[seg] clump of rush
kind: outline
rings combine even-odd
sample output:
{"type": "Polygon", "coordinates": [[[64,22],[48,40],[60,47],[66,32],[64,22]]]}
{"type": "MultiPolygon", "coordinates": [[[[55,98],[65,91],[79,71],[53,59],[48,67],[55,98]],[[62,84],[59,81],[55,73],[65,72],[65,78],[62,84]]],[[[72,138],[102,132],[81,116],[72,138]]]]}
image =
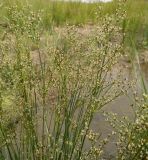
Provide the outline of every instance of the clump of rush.
{"type": "MultiPolygon", "coordinates": [[[[122,25],[126,13],[121,10],[121,2],[119,2],[120,5],[114,14],[105,16],[87,37],[82,37],[76,26],[71,26],[67,25],[64,29],[64,33],[59,34],[53,30],[53,34],[48,33],[42,29],[42,11],[34,12],[31,6],[26,5],[21,7],[21,2],[7,8],[8,26],[3,30],[3,36],[0,42],[0,133],[0,159],[21,160],[32,159],[45,160],[91,160],[98,159],[102,156],[104,147],[107,143],[114,132],[109,135],[103,140],[100,139],[101,133],[97,133],[91,129],[91,123],[95,114],[101,110],[105,105],[113,101],[118,97],[123,94],[123,88],[121,80],[112,76],[112,68],[117,63],[118,59],[123,53],[123,43],[124,35],[122,25]],[[90,142],[90,147],[85,149],[86,140],[90,142]]],[[[139,119],[135,122],[140,125],[143,124],[143,118],[139,116],[139,119]]],[[[123,149],[120,155],[125,155],[123,149]]],[[[140,141],[139,145],[144,143],[144,141],[140,141]]]]}

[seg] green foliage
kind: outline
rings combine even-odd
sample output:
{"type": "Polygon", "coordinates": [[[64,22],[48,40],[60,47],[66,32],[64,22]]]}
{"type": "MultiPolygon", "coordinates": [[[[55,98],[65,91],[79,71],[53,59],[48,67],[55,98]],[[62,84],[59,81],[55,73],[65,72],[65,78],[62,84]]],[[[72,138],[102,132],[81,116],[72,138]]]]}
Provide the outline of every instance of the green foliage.
{"type": "MultiPolygon", "coordinates": [[[[18,4],[20,10],[24,10],[24,6],[27,4],[31,5],[30,9],[33,11],[38,12],[38,10],[42,10],[43,17],[42,20],[42,27],[46,28],[47,29],[52,29],[53,26],[65,26],[66,24],[75,25],[80,25],[91,24],[95,25],[98,21],[99,20],[107,14],[111,14],[116,12],[115,11],[117,7],[117,2],[116,0],[111,3],[92,3],[90,4],[86,3],[74,2],[68,1],[70,2],[50,1],[45,0],[39,1],[41,0],[22,1],[20,2],[16,0],[4,0],[6,1],[1,0],[0,2],[1,6],[1,10],[0,11],[1,15],[2,23],[6,21],[8,15],[6,11],[5,7],[11,6],[14,4],[18,4]],[[99,14],[95,14],[99,12],[101,13],[99,14]]],[[[124,23],[125,31],[126,35],[125,42],[126,46],[131,47],[133,42],[132,41],[135,43],[137,48],[140,49],[144,47],[147,47],[148,43],[148,33],[147,29],[148,23],[147,19],[148,15],[148,5],[147,1],[143,0],[127,0],[125,7],[127,12],[127,18],[124,23]]],[[[27,12],[26,15],[27,17],[27,12]]]]}
{"type": "Polygon", "coordinates": [[[134,97],[135,101],[133,107],[135,113],[133,121],[126,117],[120,117],[120,120],[115,114],[111,113],[107,114],[108,120],[111,124],[115,130],[117,134],[118,138],[117,145],[117,159],[120,160],[125,160],[129,159],[133,160],[146,159],[147,157],[148,148],[147,139],[148,135],[147,131],[148,111],[148,98],[147,94],[143,94],[143,98],[141,99],[139,98],[137,94],[135,94],[134,97]]]}
{"type": "MultiPolygon", "coordinates": [[[[42,15],[33,12],[28,5],[23,7],[19,4],[7,8],[7,21],[8,25],[7,30],[3,29],[5,36],[0,40],[1,62],[0,68],[1,96],[0,131],[1,157],[7,158],[13,160],[39,159],[40,160],[52,159],[69,160],[81,159],[85,160],[90,159],[97,159],[102,155],[104,146],[108,140],[99,141],[100,137],[100,133],[95,133],[90,127],[92,121],[95,113],[100,111],[101,108],[122,94],[122,90],[117,87],[120,82],[112,79],[108,82],[108,77],[113,66],[121,55],[123,45],[122,40],[123,36],[121,32],[121,28],[117,25],[122,18],[114,15],[110,16],[105,16],[99,28],[94,28],[93,32],[82,40],[81,34],[77,32],[77,27],[73,27],[67,26],[62,34],[55,39],[54,36],[49,39],[42,40],[40,25],[42,19],[42,15]],[[111,37],[120,37],[122,38],[116,43],[111,41],[111,37]],[[83,147],[87,139],[91,146],[87,150],[83,147]],[[33,49],[32,45],[38,46],[33,49]],[[98,141],[101,145],[96,145],[98,141]]],[[[119,14],[122,11],[118,10],[119,14]]]]}
{"type": "MultiPolygon", "coordinates": [[[[96,10],[96,4],[86,4],[75,2],[49,2],[48,6],[46,1],[33,1],[27,2],[21,1],[0,1],[4,7],[0,12],[4,15],[2,21],[1,30],[2,36],[0,40],[0,159],[21,160],[32,159],[45,160],[88,160],[100,159],[103,153],[103,149],[112,134],[107,136],[107,139],[100,140],[101,134],[95,132],[90,128],[94,115],[103,108],[107,104],[113,101],[118,97],[123,94],[123,82],[119,79],[112,77],[112,69],[124,51],[123,44],[125,38],[124,31],[128,31],[127,22],[125,19],[125,12],[122,11],[122,3],[116,4],[116,2],[108,4],[100,4],[103,9],[101,13],[95,14],[96,10]],[[91,21],[96,24],[90,34],[82,38],[82,34],[78,32],[78,28],[71,24],[87,23],[91,21]],[[64,27],[62,33],[52,30],[52,35],[45,31],[45,27],[56,25],[56,26],[68,24],[72,25],[64,27]],[[91,146],[85,149],[85,144],[87,140],[91,146]],[[74,16],[76,12],[79,16],[74,16]],[[110,16],[106,13],[112,13],[110,16]]],[[[145,140],[145,128],[140,132],[137,128],[137,121],[141,130],[141,125],[146,122],[145,109],[138,114],[136,123],[130,123],[129,133],[123,126],[121,138],[124,136],[124,146],[128,146],[130,139],[126,138],[133,130],[135,131],[131,143],[136,145],[142,141],[137,141],[137,137],[141,137],[145,140]]],[[[133,158],[139,146],[133,149],[134,153],[128,152],[123,147],[118,157],[133,158]]],[[[135,157],[145,156],[145,147],[140,154],[135,157]]],[[[137,22],[134,33],[138,25],[137,22]]]]}

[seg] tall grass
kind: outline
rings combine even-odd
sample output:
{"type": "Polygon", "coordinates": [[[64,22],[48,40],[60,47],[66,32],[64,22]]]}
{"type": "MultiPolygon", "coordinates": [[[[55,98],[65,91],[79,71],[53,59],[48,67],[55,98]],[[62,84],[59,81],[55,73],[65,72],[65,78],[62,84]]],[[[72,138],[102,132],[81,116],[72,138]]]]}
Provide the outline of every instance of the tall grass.
{"type": "MultiPolygon", "coordinates": [[[[41,0],[43,1],[37,0],[31,0],[26,2],[31,5],[33,9],[36,13],[38,10],[42,10],[43,14],[43,19],[42,24],[46,29],[50,29],[54,26],[65,26],[66,24],[75,25],[83,25],[87,24],[96,25],[96,24],[101,18],[107,14],[111,14],[114,13],[117,7],[117,2],[116,0],[111,3],[93,3],[87,4],[89,3],[74,2],[68,1],[70,2],[53,1],[41,0]],[[99,8],[101,8],[101,12],[100,10],[99,8]]],[[[131,40],[135,42],[137,49],[146,48],[148,44],[148,31],[147,29],[148,23],[147,19],[148,15],[148,5],[147,1],[143,0],[127,0],[126,5],[127,17],[123,25],[124,25],[126,33],[126,35],[125,42],[126,46],[131,47],[131,40]]],[[[24,0],[20,1],[14,0],[2,0],[0,1],[0,5],[1,11],[0,9],[1,17],[0,24],[8,23],[7,22],[7,17],[6,8],[4,7],[11,6],[16,3],[19,5],[21,2],[22,4],[21,6],[25,5],[26,1],[24,0]]]]}
{"type": "MultiPolygon", "coordinates": [[[[123,93],[123,82],[119,79],[112,77],[112,69],[123,52],[124,42],[125,37],[126,25],[125,14],[122,10],[122,4],[118,5],[118,9],[114,11],[115,3],[105,4],[100,4],[107,9],[97,15],[91,12],[92,7],[96,8],[96,4],[86,4],[69,2],[65,3],[59,2],[49,2],[49,7],[46,1],[34,1],[30,1],[32,6],[23,1],[2,1],[2,6],[7,6],[1,9],[2,21],[1,30],[2,36],[0,40],[0,136],[0,158],[3,160],[7,159],[14,160],[50,160],[77,160],[100,159],[103,153],[103,148],[109,139],[100,140],[101,134],[96,133],[90,128],[94,115],[98,112],[107,104],[113,101],[123,93]],[[52,37],[50,34],[44,35],[45,29],[49,25],[63,25],[67,23],[74,24],[87,23],[92,20],[96,23],[94,29],[90,35],[82,38],[81,33],[77,32],[78,28],[75,26],[65,26],[62,34],[55,37],[54,30],[52,37]],[[106,15],[106,10],[112,13],[111,15],[106,15]],[[77,17],[73,14],[77,12],[81,14],[77,17]],[[89,143],[89,147],[85,148],[87,140],[89,143]],[[109,5],[113,5],[110,10],[109,5]],[[82,11],[86,14],[81,15],[82,11]]],[[[127,147],[131,152],[128,143],[132,139],[127,138],[131,132],[135,131],[134,139],[130,142],[136,146],[139,142],[136,141],[138,136],[146,136],[145,127],[139,135],[136,124],[132,127],[132,122],[127,135],[127,128],[123,128],[123,134],[121,134],[121,139],[125,146],[118,155],[119,159],[133,159],[139,157],[145,158],[145,154],[146,148],[142,149],[142,154],[137,151],[138,147],[133,149],[134,153],[130,152],[126,152],[127,147]]],[[[140,118],[140,130],[142,124],[146,122],[145,110],[139,113],[140,118]]],[[[143,106],[147,106],[146,102],[143,106]]],[[[147,96],[145,93],[145,100],[147,96]]],[[[108,138],[112,135],[108,135],[108,138]]]]}
{"type": "Polygon", "coordinates": [[[140,55],[137,49],[137,47],[134,40],[132,40],[132,51],[133,55],[131,57],[131,63],[132,62],[135,75],[135,78],[137,81],[138,90],[132,89],[132,96],[131,94],[132,99],[131,106],[130,106],[133,110],[133,117],[132,119],[126,116],[126,115],[122,117],[119,118],[117,114],[113,113],[104,113],[107,118],[107,120],[114,129],[115,133],[116,134],[117,134],[118,139],[116,144],[117,148],[116,159],[121,160],[125,160],[130,159],[132,160],[147,159],[148,146],[147,142],[148,132],[147,134],[148,108],[148,90],[147,81],[144,75],[143,74],[141,67],[140,59],[140,55]],[[136,60],[132,61],[134,58],[136,60]]]}
{"type": "Polygon", "coordinates": [[[113,127],[118,136],[118,140],[116,144],[117,146],[117,152],[116,159],[121,160],[121,159],[125,160],[130,159],[132,160],[147,159],[147,146],[148,148],[147,141],[147,137],[148,135],[147,130],[148,110],[148,98],[147,94],[144,93],[142,98],[138,98],[140,97],[136,94],[134,96],[135,100],[133,106],[133,108],[135,112],[134,119],[132,120],[125,116],[123,117],[117,118],[117,115],[113,113],[111,114],[112,113],[107,114],[108,119],[113,127]]]}
{"type": "MultiPolygon", "coordinates": [[[[1,61],[0,70],[0,105],[1,110],[0,119],[0,153],[1,159],[20,160],[32,159],[47,160],[63,160],[98,159],[102,154],[104,145],[108,142],[106,140],[100,141],[100,133],[95,133],[90,127],[92,121],[95,113],[100,111],[101,108],[115,99],[123,93],[119,86],[121,82],[111,78],[110,74],[112,68],[123,51],[123,38],[122,29],[116,24],[122,21],[123,15],[119,17],[115,15],[105,16],[100,26],[95,29],[91,36],[82,39],[80,34],[77,32],[77,28],[73,27],[67,27],[63,35],[55,41],[54,37],[50,40],[43,37],[42,22],[42,12],[37,12],[32,10],[31,6],[22,4],[18,2],[17,5],[12,5],[7,8],[7,28],[2,29],[3,37],[0,42],[1,61]],[[120,37],[122,39],[115,43],[111,41],[111,37],[120,37]],[[89,140],[90,147],[85,149],[86,140],[89,140]],[[99,141],[100,145],[96,145],[99,141]],[[36,46],[34,49],[32,46],[36,46]]],[[[117,10],[117,14],[121,15],[121,10],[117,10]]]]}

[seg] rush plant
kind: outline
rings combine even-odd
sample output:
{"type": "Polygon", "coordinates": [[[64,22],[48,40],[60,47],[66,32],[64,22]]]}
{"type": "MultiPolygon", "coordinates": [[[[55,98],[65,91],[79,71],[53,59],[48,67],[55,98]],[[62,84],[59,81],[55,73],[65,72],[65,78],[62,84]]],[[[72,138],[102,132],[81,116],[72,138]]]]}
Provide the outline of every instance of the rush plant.
{"type": "Polygon", "coordinates": [[[0,41],[0,119],[0,158],[14,160],[76,160],[99,159],[103,152],[103,148],[107,141],[106,139],[102,141],[100,139],[101,134],[93,131],[90,127],[92,121],[95,113],[99,112],[101,108],[115,99],[122,94],[122,88],[121,81],[112,77],[112,68],[117,62],[123,51],[123,40],[124,36],[123,31],[119,24],[123,21],[125,15],[120,6],[113,15],[104,17],[101,24],[96,27],[88,37],[82,37],[75,26],[67,26],[64,33],[55,37],[48,34],[49,38],[44,37],[44,33],[42,30],[42,12],[36,13],[32,11],[31,6],[27,6],[20,7],[21,4],[8,8],[8,26],[7,30],[3,30],[4,35],[0,41]],[[89,140],[90,148],[85,148],[86,140],[89,140]],[[119,41],[115,41],[116,37],[119,41]]]}

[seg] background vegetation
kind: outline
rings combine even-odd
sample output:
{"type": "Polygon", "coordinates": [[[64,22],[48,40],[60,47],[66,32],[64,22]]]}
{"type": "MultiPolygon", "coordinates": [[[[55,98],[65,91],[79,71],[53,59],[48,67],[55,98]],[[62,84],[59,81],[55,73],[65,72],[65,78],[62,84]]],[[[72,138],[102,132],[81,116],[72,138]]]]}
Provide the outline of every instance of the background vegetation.
{"type": "MultiPolygon", "coordinates": [[[[42,10],[43,14],[42,28],[43,27],[47,29],[51,29],[53,26],[65,26],[65,24],[76,25],[95,25],[104,15],[114,13],[116,8],[117,8],[117,1],[115,0],[111,3],[90,3],[92,4],[77,2],[67,2],[40,0],[31,0],[27,2],[28,4],[32,5],[32,9],[36,12],[39,10],[42,10]]],[[[138,49],[140,48],[147,47],[148,41],[148,19],[147,21],[148,14],[148,2],[145,0],[127,0],[126,5],[127,18],[123,23],[124,27],[127,36],[125,40],[126,45],[131,46],[134,44],[138,49]]],[[[7,23],[7,16],[6,9],[5,7],[13,5],[17,1],[15,0],[0,0],[0,23],[7,23]]],[[[25,4],[26,2],[25,0],[21,0],[21,2],[19,1],[17,2],[19,6],[21,4],[19,3],[25,4]]],[[[20,7],[23,6],[22,4],[20,7]]]]}

